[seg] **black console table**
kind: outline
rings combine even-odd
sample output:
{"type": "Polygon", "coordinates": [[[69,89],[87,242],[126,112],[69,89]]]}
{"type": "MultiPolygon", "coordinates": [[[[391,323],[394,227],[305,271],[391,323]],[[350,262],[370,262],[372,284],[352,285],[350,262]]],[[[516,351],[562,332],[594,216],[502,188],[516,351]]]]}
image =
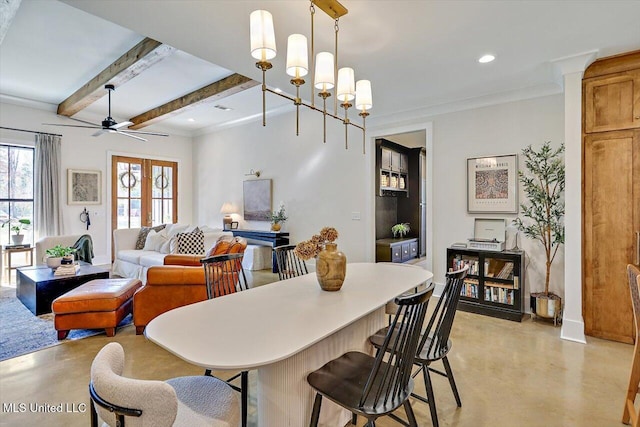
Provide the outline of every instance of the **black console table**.
{"type": "MultiPolygon", "coordinates": [[[[267,241],[274,247],[289,244],[289,232],[279,232],[260,230],[251,230],[235,229],[231,230],[234,236],[241,237],[251,240],[267,241]]],[[[276,274],[278,271],[275,253],[272,253],[272,271],[276,274]]]]}

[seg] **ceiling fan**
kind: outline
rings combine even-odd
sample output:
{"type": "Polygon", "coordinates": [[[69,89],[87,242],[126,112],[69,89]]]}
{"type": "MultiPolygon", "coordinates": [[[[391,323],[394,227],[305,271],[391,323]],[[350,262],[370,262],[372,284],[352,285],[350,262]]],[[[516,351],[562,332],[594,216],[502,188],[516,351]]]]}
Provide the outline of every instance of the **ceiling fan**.
{"type": "Polygon", "coordinates": [[[96,137],[106,133],[115,133],[139,140],[144,141],[148,141],[136,134],[160,136],[166,137],[170,135],[161,133],[130,130],[126,128],[134,123],[129,121],[118,123],[111,117],[111,92],[115,90],[115,86],[111,84],[106,84],[105,88],[108,92],[108,116],[102,121],[100,125],[86,121],[70,117],[68,118],[91,126],[74,125],[43,123],[43,125],[84,128],[95,129],[99,129],[92,136],[96,137]]]}

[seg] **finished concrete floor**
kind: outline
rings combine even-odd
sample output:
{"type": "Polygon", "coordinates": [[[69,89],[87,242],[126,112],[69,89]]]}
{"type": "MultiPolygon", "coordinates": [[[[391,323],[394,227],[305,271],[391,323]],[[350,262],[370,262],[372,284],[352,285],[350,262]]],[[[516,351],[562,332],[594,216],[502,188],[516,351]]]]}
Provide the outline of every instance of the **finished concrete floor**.
{"type": "MultiPolygon", "coordinates": [[[[631,345],[590,338],[587,345],[560,340],[560,328],[546,322],[527,319],[519,323],[462,312],[458,312],[452,333],[453,346],[450,359],[462,400],[463,408],[457,408],[447,380],[434,374],[433,379],[440,426],[484,426],[489,427],[536,426],[621,426],[621,418],[633,349],[631,345]]],[[[140,336],[136,336],[132,325],[121,329],[113,339],[100,335],[76,341],[71,341],[0,363],[0,426],[89,426],[89,414],[80,412],[50,413],[10,412],[7,404],[35,403],[67,406],[69,410],[78,410],[88,403],[88,386],[90,365],[96,353],[108,342],[116,341],[122,344],[126,353],[125,376],[143,379],[165,379],[177,376],[202,374],[202,369],[188,364],[140,336]]],[[[431,426],[428,405],[418,401],[412,403],[420,426],[431,426]]],[[[253,275],[255,283],[266,283],[274,280],[274,274],[261,272],[253,275]]],[[[388,418],[381,418],[376,425],[382,427],[399,425],[388,418]]],[[[250,425],[257,426],[255,418],[255,400],[251,398],[250,425]]],[[[255,394],[255,372],[251,372],[250,394],[255,394]]],[[[425,389],[421,380],[417,380],[417,391],[423,395],[425,389]]],[[[357,426],[364,426],[364,420],[360,419],[357,426]]],[[[219,373],[224,379],[230,374],[219,373]]]]}

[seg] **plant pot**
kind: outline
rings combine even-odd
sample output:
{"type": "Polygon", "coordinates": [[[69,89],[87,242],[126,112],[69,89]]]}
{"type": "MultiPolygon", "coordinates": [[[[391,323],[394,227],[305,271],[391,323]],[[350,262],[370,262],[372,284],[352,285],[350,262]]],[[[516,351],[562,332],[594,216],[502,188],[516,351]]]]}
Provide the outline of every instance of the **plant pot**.
{"type": "Polygon", "coordinates": [[[275,232],[279,232],[281,229],[281,224],[277,223],[275,223],[271,225],[271,230],[275,232]]]}
{"type": "Polygon", "coordinates": [[[20,234],[14,234],[10,236],[14,245],[19,245],[23,243],[24,235],[20,234]]]}
{"type": "Polygon", "coordinates": [[[561,315],[562,303],[561,298],[557,295],[550,293],[547,295],[543,293],[531,293],[531,307],[536,316],[549,319],[554,319],[554,326],[561,315]]]}
{"type": "Polygon", "coordinates": [[[47,257],[46,260],[46,264],[49,268],[54,269],[58,268],[61,264],[62,258],[64,257],[47,257]]]}
{"type": "Polygon", "coordinates": [[[322,290],[329,291],[336,291],[340,290],[346,275],[346,256],[341,252],[337,250],[337,244],[333,243],[327,243],[324,249],[319,254],[316,263],[316,273],[317,279],[322,290]]]}

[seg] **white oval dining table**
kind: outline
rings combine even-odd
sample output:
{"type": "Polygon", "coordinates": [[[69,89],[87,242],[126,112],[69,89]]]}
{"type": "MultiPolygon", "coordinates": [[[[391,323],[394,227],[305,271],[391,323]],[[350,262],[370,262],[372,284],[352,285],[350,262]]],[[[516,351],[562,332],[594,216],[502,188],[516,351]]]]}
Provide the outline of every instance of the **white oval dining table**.
{"type": "MultiPolygon", "coordinates": [[[[419,267],[395,263],[348,263],[345,282],[339,292],[322,292],[313,273],[174,309],[155,318],[146,327],[145,334],[148,339],[186,361],[204,368],[222,370],[258,370],[257,402],[259,427],[300,427],[309,424],[315,394],[305,379],[307,375],[329,361],[349,351],[373,352],[367,338],[386,324],[384,307],[388,301],[430,280],[433,273],[419,267]]],[[[344,425],[350,419],[350,414],[327,400],[323,405],[319,425],[335,427],[344,425]]]]}

